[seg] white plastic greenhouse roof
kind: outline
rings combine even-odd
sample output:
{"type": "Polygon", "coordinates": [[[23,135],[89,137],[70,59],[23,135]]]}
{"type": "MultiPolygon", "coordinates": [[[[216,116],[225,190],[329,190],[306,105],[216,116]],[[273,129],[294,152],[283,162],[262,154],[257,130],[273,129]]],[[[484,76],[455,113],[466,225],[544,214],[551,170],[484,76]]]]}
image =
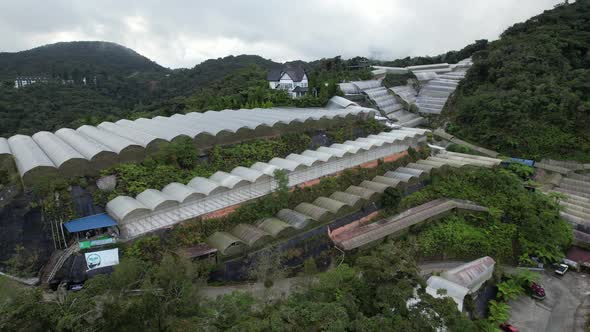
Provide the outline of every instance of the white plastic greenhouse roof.
{"type": "Polygon", "coordinates": [[[427,285],[426,292],[434,297],[439,298],[447,296],[452,298],[456,303],[459,311],[462,311],[464,298],[468,293],[469,289],[453,282],[445,279],[438,276],[431,276],[427,281],[427,285]],[[437,291],[442,289],[446,290],[446,295],[439,295],[437,291]]]}
{"type": "Polygon", "coordinates": [[[0,155],[12,155],[7,139],[0,137],[0,155]]]}
{"type": "MultiPolygon", "coordinates": [[[[415,136],[416,131],[401,131],[392,136],[394,140],[365,139],[361,138],[354,141],[348,141],[342,144],[334,144],[329,147],[321,147],[314,151],[308,149],[303,155],[291,154],[286,159],[280,158],[274,158],[267,163],[258,162],[248,168],[241,166],[234,168],[230,173],[219,171],[208,178],[200,177],[193,178],[186,186],[180,183],[173,183],[168,185],[161,191],[150,189],[137,196],[138,204],[125,204],[132,210],[135,206],[140,216],[146,208],[150,211],[155,212],[173,205],[172,201],[182,203],[227,191],[245,185],[261,181],[265,178],[274,177],[274,171],[280,169],[289,172],[298,171],[314,165],[322,164],[337,158],[346,157],[351,154],[361,153],[362,151],[380,147],[384,144],[398,144],[405,142],[407,138],[415,136]],[[144,196],[146,192],[150,193],[148,197],[139,197],[144,196]],[[166,205],[159,205],[165,201],[166,205]]],[[[121,213],[114,206],[111,210],[116,211],[111,216],[122,223],[131,218],[126,215],[131,212],[126,209],[121,213]]],[[[379,190],[386,185],[376,183],[366,185],[379,186],[379,190]]],[[[122,202],[127,203],[129,199],[135,199],[126,196],[122,202]]],[[[121,197],[119,197],[111,201],[108,206],[121,197]]],[[[298,225],[290,223],[295,227],[298,225]]],[[[137,215],[133,212],[132,216],[137,215]]]]}
{"type": "MultiPolygon", "coordinates": [[[[23,180],[28,173],[40,168],[36,173],[42,173],[51,168],[67,173],[62,167],[70,164],[68,161],[86,159],[88,166],[78,167],[83,174],[91,174],[100,169],[121,162],[142,160],[146,152],[151,152],[161,143],[174,140],[180,137],[187,137],[194,140],[198,145],[205,136],[221,139],[227,135],[242,133],[255,136],[256,130],[267,130],[277,125],[286,126],[297,124],[309,124],[314,121],[354,117],[373,114],[373,109],[360,107],[354,104],[339,104],[338,99],[332,108],[283,108],[210,111],[203,113],[176,114],[170,117],[159,116],[152,119],[141,118],[133,121],[124,119],[115,122],[104,122],[96,126],[83,125],[75,130],[68,128],[59,129],[54,134],[47,132],[40,132],[32,136],[16,135],[7,140],[0,137],[0,154],[13,155],[23,180]]],[[[34,179],[34,174],[27,176],[34,179]]]]}
{"type": "Polygon", "coordinates": [[[205,194],[199,193],[194,189],[186,185],[179,183],[175,182],[169,184],[162,189],[162,193],[166,194],[166,195],[180,203],[184,203],[197,200],[201,198],[205,197],[205,194]]]}

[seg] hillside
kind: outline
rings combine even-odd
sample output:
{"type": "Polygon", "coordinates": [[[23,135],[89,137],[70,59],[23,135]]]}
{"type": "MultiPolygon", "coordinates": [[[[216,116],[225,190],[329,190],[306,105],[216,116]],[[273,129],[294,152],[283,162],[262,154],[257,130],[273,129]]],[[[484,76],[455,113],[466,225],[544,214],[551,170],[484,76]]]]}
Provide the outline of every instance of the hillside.
{"type": "Polygon", "coordinates": [[[126,117],[152,116],[178,112],[189,106],[212,107],[207,103],[185,103],[187,97],[196,98],[209,88],[231,90],[236,93],[250,84],[249,80],[239,80],[244,74],[239,72],[255,71],[258,87],[265,78],[265,74],[268,69],[279,64],[255,55],[242,55],[208,60],[190,69],[169,70],[130,49],[113,43],[99,42],[71,42],[53,44],[21,52],[0,54],[0,77],[3,81],[0,92],[0,136],[6,137],[18,133],[29,135],[41,130],[55,130],[61,127],[75,127],[85,124],[95,124],[107,120],[116,120],[126,117]],[[44,84],[39,84],[14,90],[14,78],[19,75],[45,76],[56,79],[44,84]],[[82,84],[81,78],[96,76],[96,83],[82,84]],[[69,84],[61,84],[61,77],[75,81],[69,84]]]}
{"type": "Polygon", "coordinates": [[[474,54],[474,65],[447,106],[446,114],[452,119],[448,131],[460,137],[509,155],[537,159],[546,157],[590,161],[590,68],[590,1],[578,1],[573,4],[561,6],[513,26],[504,32],[499,40],[493,42],[484,50],[474,54]]]}
{"type": "Polygon", "coordinates": [[[76,42],[63,42],[47,45],[24,51],[12,53],[0,53],[0,78],[13,80],[15,76],[40,75],[64,78],[64,75],[74,80],[74,71],[79,75],[109,74],[114,75],[129,75],[136,72],[160,72],[168,70],[163,67],[130,49],[114,43],[98,41],[80,41],[76,42]]]}

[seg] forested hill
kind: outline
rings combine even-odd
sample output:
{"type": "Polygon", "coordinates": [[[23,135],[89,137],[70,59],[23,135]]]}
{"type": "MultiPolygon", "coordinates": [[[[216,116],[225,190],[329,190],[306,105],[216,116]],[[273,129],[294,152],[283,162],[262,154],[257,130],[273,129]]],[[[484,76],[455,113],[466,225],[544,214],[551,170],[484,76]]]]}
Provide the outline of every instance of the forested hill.
{"type": "MultiPolygon", "coordinates": [[[[77,127],[83,124],[97,124],[102,121],[115,121],[119,119],[181,112],[187,105],[185,99],[190,96],[193,100],[204,89],[217,86],[229,76],[243,76],[242,71],[255,72],[258,84],[265,79],[266,70],[279,64],[255,55],[244,55],[208,60],[190,69],[169,70],[130,49],[113,43],[101,42],[69,42],[54,44],[16,53],[0,53],[0,136],[6,137],[19,133],[29,135],[41,130],[55,130],[61,127],[77,127]],[[17,76],[47,77],[48,82],[16,89],[13,82],[17,76]],[[82,83],[84,77],[87,83],[82,83]]],[[[246,80],[233,80],[230,84],[240,84],[232,90],[239,90],[252,82],[246,80]]],[[[215,108],[207,103],[198,103],[205,108],[215,108]]],[[[233,86],[222,86],[229,89],[233,86]]],[[[241,105],[238,99],[237,106],[241,105]]]]}
{"type": "Polygon", "coordinates": [[[103,74],[120,75],[128,75],[138,72],[160,72],[167,71],[167,69],[130,49],[114,43],[98,41],[81,41],[77,42],[63,42],[47,45],[24,51],[12,53],[0,52],[0,79],[12,79],[16,76],[36,76],[59,77],[63,79],[78,79],[72,76],[103,74]]]}
{"type": "Polygon", "coordinates": [[[452,119],[448,131],[460,137],[513,156],[540,159],[544,157],[590,161],[590,0],[579,0],[572,4],[559,6],[525,22],[514,25],[503,33],[500,39],[489,44],[487,48],[474,55],[474,65],[448,105],[446,113],[452,119]]]}

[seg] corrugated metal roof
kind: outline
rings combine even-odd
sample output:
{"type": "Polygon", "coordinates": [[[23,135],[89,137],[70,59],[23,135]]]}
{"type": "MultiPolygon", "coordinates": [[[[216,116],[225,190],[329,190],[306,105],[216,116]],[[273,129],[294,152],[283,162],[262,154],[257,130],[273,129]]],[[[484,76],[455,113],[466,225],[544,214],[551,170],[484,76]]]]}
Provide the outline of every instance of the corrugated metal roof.
{"type": "Polygon", "coordinates": [[[62,225],[67,229],[69,233],[81,232],[83,231],[102,228],[109,227],[117,225],[116,221],[111,218],[108,214],[104,213],[85,217],[66,222],[62,225]]]}

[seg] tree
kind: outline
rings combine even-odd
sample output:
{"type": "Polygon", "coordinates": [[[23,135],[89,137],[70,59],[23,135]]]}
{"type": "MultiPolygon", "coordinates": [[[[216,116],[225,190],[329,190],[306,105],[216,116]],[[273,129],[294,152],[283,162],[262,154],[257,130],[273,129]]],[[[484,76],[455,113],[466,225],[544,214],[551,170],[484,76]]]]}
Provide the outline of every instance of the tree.
{"type": "Polygon", "coordinates": [[[506,322],[510,316],[510,307],[506,303],[502,302],[498,302],[495,300],[491,300],[489,303],[489,313],[488,320],[497,326],[498,324],[506,322]]]}

